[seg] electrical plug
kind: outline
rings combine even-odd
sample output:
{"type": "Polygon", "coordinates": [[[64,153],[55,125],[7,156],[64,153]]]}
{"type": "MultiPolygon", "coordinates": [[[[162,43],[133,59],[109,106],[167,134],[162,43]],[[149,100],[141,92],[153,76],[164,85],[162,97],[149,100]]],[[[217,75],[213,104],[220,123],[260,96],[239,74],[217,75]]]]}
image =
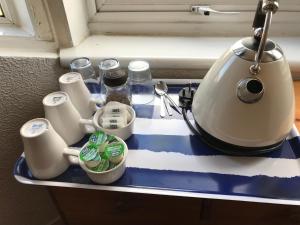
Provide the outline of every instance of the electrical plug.
{"type": "Polygon", "coordinates": [[[184,88],[180,90],[179,95],[179,106],[188,110],[191,109],[192,104],[194,96],[194,95],[196,91],[195,89],[191,87],[191,82],[188,87],[184,87],[184,88]]]}

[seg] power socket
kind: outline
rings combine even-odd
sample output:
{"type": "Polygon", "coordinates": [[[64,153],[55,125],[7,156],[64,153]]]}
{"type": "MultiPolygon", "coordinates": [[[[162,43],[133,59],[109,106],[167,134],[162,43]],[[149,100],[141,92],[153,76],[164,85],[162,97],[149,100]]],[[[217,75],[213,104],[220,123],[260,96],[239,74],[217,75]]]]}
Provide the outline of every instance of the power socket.
{"type": "Polygon", "coordinates": [[[189,87],[186,87],[180,90],[179,95],[179,106],[188,110],[191,109],[192,104],[195,92],[196,92],[196,89],[192,88],[190,83],[189,87]]]}

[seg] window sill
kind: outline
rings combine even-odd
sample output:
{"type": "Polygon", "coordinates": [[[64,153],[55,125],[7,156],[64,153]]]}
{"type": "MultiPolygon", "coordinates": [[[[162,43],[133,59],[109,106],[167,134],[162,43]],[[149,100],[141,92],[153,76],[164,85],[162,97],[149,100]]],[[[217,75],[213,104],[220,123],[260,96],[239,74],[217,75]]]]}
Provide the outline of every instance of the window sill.
{"type": "MultiPolygon", "coordinates": [[[[86,56],[90,58],[95,66],[104,58],[115,57],[119,59],[122,66],[126,67],[129,61],[135,59],[143,59],[150,62],[151,68],[155,69],[174,70],[199,70],[204,71],[208,70],[215,60],[221,56],[239,37],[224,37],[220,38],[200,37],[168,37],[134,36],[113,36],[95,35],[89,37],[76,47],[68,48],[60,50],[60,57],[61,63],[64,67],[68,67],[70,62],[73,58],[86,56]]],[[[283,49],[292,71],[295,76],[300,76],[300,58],[298,53],[300,52],[300,38],[288,38],[273,38],[283,49]]]]}
{"type": "Polygon", "coordinates": [[[3,57],[16,57],[37,58],[58,58],[57,48],[57,44],[54,42],[38,41],[33,38],[23,38],[11,37],[3,38],[5,37],[0,37],[0,56],[3,57]]]}
{"type": "Polygon", "coordinates": [[[42,41],[36,40],[34,34],[24,31],[23,29],[12,24],[0,24],[0,56],[7,57],[33,57],[54,58],[58,58],[57,49],[57,43],[48,41],[42,41]]]}
{"type": "Polygon", "coordinates": [[[0,24],[0,36],[3,37],[34,37],[34,34],[28,32],[17,26],[13,24],[0,24]]]}

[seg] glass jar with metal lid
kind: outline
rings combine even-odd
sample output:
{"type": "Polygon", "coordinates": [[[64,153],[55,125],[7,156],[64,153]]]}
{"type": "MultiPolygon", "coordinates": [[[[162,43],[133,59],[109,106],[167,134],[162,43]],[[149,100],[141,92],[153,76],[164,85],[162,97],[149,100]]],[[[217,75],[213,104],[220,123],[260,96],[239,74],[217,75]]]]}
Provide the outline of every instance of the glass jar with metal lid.
{"type": "Polygon", "coordinates": [[[107,103],[111,101],[115,101],[120,102],[124,104],[131,105],[131,93],[129,85],[127,83],[128,75],[120,68],[120,64],[118,60],[113,58],[111,59],[106,59],[100,62],[99,69],[102,78],[104,89],[104,93],[102,91],[102,95],[103,93],[105,97],[106,104],[107,103]]]}

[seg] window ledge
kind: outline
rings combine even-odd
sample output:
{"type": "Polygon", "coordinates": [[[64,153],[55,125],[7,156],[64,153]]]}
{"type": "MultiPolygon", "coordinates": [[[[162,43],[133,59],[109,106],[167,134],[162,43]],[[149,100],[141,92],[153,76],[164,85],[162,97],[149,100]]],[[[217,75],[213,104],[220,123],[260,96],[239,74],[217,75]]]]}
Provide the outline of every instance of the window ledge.
{"type": "MultiPolygon", "coordinates": [[[[240,37],[224,37],[220,38],[200,37],[167,37],[133,36],[113,36],[95,35],[89,37],[76,47],[68,48],[60,50],[60,57],[61,63],[64,67],[68,67],[70,62],[73,58],[86,56],[90,58],[95,66],[104,58],[115,57],[119,59],[122,66],[127,66],[129,61],[133,59],[144,59],[150,62],[151,67],[155,69],[180,69],[203,70],[209,69],[216,59],[220,57],[233,43],[240,39],[240,37]]],[[[300,58],[298,53],[300,52],[300,38],[288,38],[273,38],[282,48],[288,60],[293,73],[300,76],[300,58]]]]}
{"type": "Polygon", "coordinates": [[[32,33],[30,33],[17,26],[13,24],[1,24],[0,27],[0,36],[3,37],[34,37],[34,34],[32,33]]]}
{"type": "Polygon", "coordinates": [[[58,58],[57,48],[57,44],[55,42],[39,41],[29,37],[6,37],[2,36],[1,38],[0,36],[0,56],[3,57],[30,57],[37,58],[35,57],[44,58],[58,58]]]}

